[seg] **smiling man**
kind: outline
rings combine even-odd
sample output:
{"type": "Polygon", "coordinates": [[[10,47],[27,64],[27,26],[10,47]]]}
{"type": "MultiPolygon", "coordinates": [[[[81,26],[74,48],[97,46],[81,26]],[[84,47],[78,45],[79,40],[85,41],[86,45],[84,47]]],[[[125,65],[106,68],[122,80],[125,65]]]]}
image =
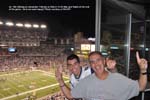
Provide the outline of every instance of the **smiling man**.
{"type": "Polygon", "coordinates": [[[147,69],[147,61],[144,59],[139,57],[139,55],[137,51],[136,56],[137,62],[139,66],[141,74],[140,75],[139,80],[132,80],[118,73],[111,73],[106,70],[105,69],[105,61],[106,61],[102,55],[99,51],[94,51],[96,52],[91,52],[89,55],[89,61],[90,65],[94,71],[94,74],[91,75],[87,77],[80,81],[76,87],[72,89],[71,94],[72,98],[83,98],[86,100],[127,100],[139,94],[139,91],[143,91],[145,89],[147,82],[147,77],[146,73],[147,69]]]}
{"type": "MultiPolygon", "coordinates": [[[[55,71],[56,78],[58,81],[61,89],[65,96],[69,99],[71,99],[72,98],[70,90],[71,91],[75,86],[76,88],[76,86],[80,81],[81,80],[90,75],[94,72],[91,67],[87,66],[84,66],[84,67],[80,65],[80,60],[78,56],[74,54],[72,54],[68,56],[67,59],[67,66],[69,70],[70,74],[70,88],[66,85],[63,79],[62,74],[62,70],[63,70],[61,66],[57,68],[56,73],[55,71]]],[[[110,59],[107,58],[106,62],[106,66],[109,65],[108,69],[112,72],[115,72],[116,70],[116,66],[115,68],[116,62],[117,61],[110,59]]]]}

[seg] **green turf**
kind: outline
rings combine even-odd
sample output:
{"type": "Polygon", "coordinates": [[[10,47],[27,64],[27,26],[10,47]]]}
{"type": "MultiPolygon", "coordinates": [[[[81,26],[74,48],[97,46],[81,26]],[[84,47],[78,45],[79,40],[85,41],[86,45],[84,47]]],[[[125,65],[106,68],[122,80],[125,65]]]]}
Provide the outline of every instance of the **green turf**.
{"type": "MultiPolygon", "coordinates": [[[[27,72],[22,72],[6,74],[1,74],[0,77],[0,99],[14,95],[14,97],[6,100],[16,100],[25,98],[29,95],[36,94],[36,97],[39,98],[43,96],[48,95],[55,92],[59,91],[59,88],[57,84],[56,84],[57,82],[53,74],[47,73],[48,72],[36,71],[25,71],[27,72]],[[45,89],[38,89],[45,86],[50,86],[45,89]],[[23,92],[27,92],[27,91],[29,92],[22,95],[23,92]],[[52,85],[54,85],[55,83],[55,86],[51,86],[52,85]],[[36,90],[37,89],[39,90],[36,90]],[[32,91],[33,90],[35,91],[32,91]]],[[[69,79],[64,79],[67,80],[69,79]]]]}

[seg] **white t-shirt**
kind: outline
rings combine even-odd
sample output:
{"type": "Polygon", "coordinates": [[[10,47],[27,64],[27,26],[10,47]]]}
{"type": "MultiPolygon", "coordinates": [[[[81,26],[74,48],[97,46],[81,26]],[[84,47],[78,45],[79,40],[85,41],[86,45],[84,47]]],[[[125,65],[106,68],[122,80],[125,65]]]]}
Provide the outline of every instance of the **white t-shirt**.
{"type": "Polygon", "coordinates": [[[81,67],[81,71],[79,77],[78,78],[74,76],[76,75],[72,74],[71,73],[70,80],[70,85],[71,89],[75,87],[81,79],[86,78],[84,77],[88,77],[87,76],[92,74],[92,71],[90,67],[81,67]]]}

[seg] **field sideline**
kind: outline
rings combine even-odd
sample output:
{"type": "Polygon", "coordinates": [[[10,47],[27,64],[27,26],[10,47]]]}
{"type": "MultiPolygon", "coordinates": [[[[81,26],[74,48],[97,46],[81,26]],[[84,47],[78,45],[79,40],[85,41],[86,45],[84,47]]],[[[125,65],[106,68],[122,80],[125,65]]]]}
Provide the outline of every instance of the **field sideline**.
{"type": "MultiPolygon", "coordinates": [[[[7,74],[1,74],[0,77],[0,100],[22,100],[29,97],[34,96],[34,98],[40,98],[42,97],[56,92],[59,91],[58,83],[57,82],[53,73],[43,71],[39,70],[36,70],[32,71],[25,71],[13,73],[7,74]]],[[[68,77],[65,77],[66,82],[68,82],[68,77]]]]}

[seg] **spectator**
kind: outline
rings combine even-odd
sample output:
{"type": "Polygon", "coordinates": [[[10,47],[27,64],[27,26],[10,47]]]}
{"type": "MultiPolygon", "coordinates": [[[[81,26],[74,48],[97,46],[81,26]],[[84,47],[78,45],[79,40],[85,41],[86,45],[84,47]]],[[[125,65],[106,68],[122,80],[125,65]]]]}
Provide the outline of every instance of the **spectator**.
{"type": "MultiPolygon", "coordinates": [[[[70,74],[71,72],[70,79],[70,85],[71,89],[75,87],[78,83],[79,81],[88,76],[92,74],[93,72],[93,71],[90,67],[86,66],[87,67],[81,67],[80,65],[80,61],[78,56],[74,54],[73,54],[67,57],[67,64],[70,74]]],[[[63,70],[61,66],[59,68],[58,66],[58,70],[57,68],[55,75],[56,73],[56,77],[59,83],[61,89],[65,96],[69,99],[71,98],[70,89],[65,83],[62,76],[62,70],[63,70]]],[[[109,68],[112,72],[115,68],[115,64],[117,63],[113,60],[111,60],[107,59],[107,65],[109,65],[109,68]]]]}
{"type": "Polygon", "coordinates": [[[138,81],[132,80],[118,73],[110,73],[104,69],[105,60],[101,53],[97,51],[93,52],[92,51],[89,55],[89,62],[91,66],[94,71],[94,74],[91,75],[84,79],[80,81],[76,87],[72,89],[71,94],[72,98],[83,98],[87,100],[127,100],[139,94],[139,91],[143,91],[145,89],[147,82],[147,77],[146,73],[147,69],[147,61],[144,59],[139,57],[138,51],[137,53],[136,51],[136,56],[137,62],[139,66],[141,73],[138,81]]]}

